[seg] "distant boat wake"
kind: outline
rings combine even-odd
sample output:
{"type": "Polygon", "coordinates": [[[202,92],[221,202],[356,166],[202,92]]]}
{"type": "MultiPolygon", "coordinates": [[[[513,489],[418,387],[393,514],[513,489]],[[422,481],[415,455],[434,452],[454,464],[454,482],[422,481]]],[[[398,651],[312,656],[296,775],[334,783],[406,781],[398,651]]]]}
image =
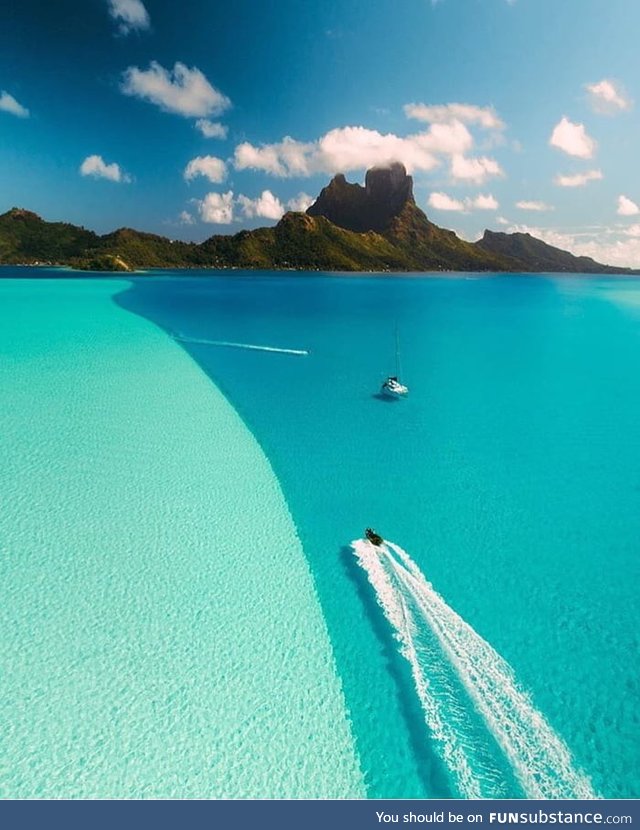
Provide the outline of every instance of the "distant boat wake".
{"type": "Polygon", "coordinates": [[[379,548],[367,541],[359,540],[352,543],[359,564],[366,572],[377,599],[401,646],[401,652],[410,664],[414,683],[431,736],[461,796],[467,798],[497,798],[509,795],[515,781],[527,798],[554,799],[564,798],[589,799],[597,797],[588,778],[574,767],[569,749],[518,685],[512,669],[505,660],[454,611],[433,588],[407,553],[389,541],[379,548]]]}
{"type": "Polygon", "coordinates": [[[272,346],[226,341],[219,341],[175,335],[173,338],[180,342],[220,347],[233,348],[293,355],[300,356],[308,356],[309,350],[284,348],[272,346]]]}

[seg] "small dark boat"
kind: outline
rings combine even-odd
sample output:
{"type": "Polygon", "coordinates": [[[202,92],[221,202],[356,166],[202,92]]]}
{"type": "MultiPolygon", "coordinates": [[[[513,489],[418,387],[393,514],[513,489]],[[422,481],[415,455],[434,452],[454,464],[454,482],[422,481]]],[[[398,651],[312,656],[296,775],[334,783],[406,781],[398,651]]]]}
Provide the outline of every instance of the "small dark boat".
{"type": "Polygon", "coordinates": [[[374,546],[378,547],[384,544],[384,539],[371,528],[366,528],[365,532],[365,536],[367,540],[371,542],[374,546]]]}

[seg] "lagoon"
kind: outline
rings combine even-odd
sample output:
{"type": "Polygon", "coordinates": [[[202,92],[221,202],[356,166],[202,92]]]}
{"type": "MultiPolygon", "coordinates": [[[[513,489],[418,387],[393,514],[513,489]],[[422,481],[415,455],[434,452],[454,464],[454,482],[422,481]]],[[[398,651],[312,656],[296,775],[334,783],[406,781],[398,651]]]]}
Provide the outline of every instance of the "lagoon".
{"type": "MultiPolygon", "coordinates": [[[[20,554],[6,559],[4,625],[12,632],[2,663],[32,676],[29,708],[15,692],[10,705],[22,715],[11,752],[24,759],[19,792],[26,792],[62,759],[72,795],[102,780],[116,793],[202,792],[202,763],[215,743],[219,764],[207,787],[232,796],[328,793],[377,797],[462,797],[467,780],[428,723],[416,679],[351,543],[371,524],[410,558],[443,601],[449,648],[457,648],[460,626],[468,626],[486,677],[497,654],[512,674],[507,684],[544,718],[552,746],[569,751],[569,765],[555,785],[570,798],[586,778],[595,795],[630,797],[638,791],[638,563],[640,439],[636,424],[639,399],[640,281],[608,277],[467,275],[440,277],[246,273],[197,275],[165,272],[122,280],[22,281],[3,330],[4,383],[3,438],[13,460],[0,479],[14,506],[3,520],[3,545],[20,554]],[[79,671],[86,656],[101,678],[113,673],[110,637],[131,638],[138,621],[144,631],[135,654],[151,660],[158,684],[176,675],[174,694],[153,710],[146,686],[119,687],[117,732],[141,730],[127,757],[137,776],[123,789],[121,759],[84,763],[83,749],[99,738],[78,728],[69,701],[102,699],[79,671]],[[52,651],[67,669],[66,685],[32,616],[53,620],[52,631],[74,632],[88,607],[79,590],[100,598],[79,651],[67,658],[60,635],[52,651]],[[182,703],[200,712],[183,732],[177,758],[141,750],[160,722],[166,736],[182,703]],[[377,397],[380,380],[393,369],[395,323],[400,331],[403,376],[411,391],[407,401],[385,402],[377,397]],[[289,754],[262,749],[290,729],[292,697],[301,722],[289,754]],[[28,772],[43,725],[52,730],[43,767],[28,772]],[[124,589],[117,604],[106,589],[118,575],[138,586],[136,602],[124,589]],[[84,478],[102,470],[93,491],[80,476],[68,506],[59,499],[80,469],[84,478]],[[225,625],[215,623],[213,583],[225,586],[225,625]],[[221,714],[209,711],[204,702],[219,695],[228,702],[221,714]],[[259,710],[263,689],[280,685],[266,711],[259,710]],[[227,552],[224,573],[213,567],[219,547],[227,552]],[[201,614],[187,623],[177,609],[187,605],[201,614]],[[42,555],[51,539],[60,540],[54,557],[42,555]],[[57,694],[53,710],[40,678],[57,694]],[[221,636],[226,663],[213,659],[221,636]],[[315,754],[306,770],[305,736],[315,754]],[[243,562],[241,579],[231,563],[243,562]]],[[[507,754],[479,699],[472,696],[427,619],[417,619],[425,675],[442,683],[434,691],[439,714],[453,689],[452,731],[483,795],[528,795],[520,758],[507,754]]],[[[528,749],[549,760],[536,732],[528,749]]]]}

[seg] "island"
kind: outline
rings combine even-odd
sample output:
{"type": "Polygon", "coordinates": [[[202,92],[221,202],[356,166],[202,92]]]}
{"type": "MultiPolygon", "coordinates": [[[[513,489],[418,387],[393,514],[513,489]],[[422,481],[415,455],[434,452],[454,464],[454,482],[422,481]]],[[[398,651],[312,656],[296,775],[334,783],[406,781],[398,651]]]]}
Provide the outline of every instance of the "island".
{"type": "Polygon", "coordinates": [[[470,271],[528,273],[543,272],[637,274],[633,269],[608,266],[549,245],[527,233],[500,233],[486,230],[482,238],[472,244],[432,222],[415,202],[412,178],[400,162],[367,170],[364,185],[348,182],[343,174],[335,175],[306,212],[287,212],[275,226],[241,231],[232,235],[214,235],[200,243],[184,242],[124,227],[102,236],[77,225],[46,221],[31,211],[16,207],[0,216],[0,265],[59,265],[87,271],[130,271],[142,269],[225,268],[290,270],[411,272],[470,271]]]}

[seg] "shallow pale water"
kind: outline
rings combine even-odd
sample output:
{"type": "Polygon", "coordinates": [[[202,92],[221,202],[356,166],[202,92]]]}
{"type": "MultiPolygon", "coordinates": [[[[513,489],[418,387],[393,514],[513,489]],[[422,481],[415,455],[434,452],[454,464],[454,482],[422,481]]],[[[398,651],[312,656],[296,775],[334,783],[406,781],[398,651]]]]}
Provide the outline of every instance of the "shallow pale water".
{"type": "Polygon", "coordinates": [[[182,348],[157,327],[117,305],[112,298],[129,287],[119,280],[0,280],[0,669],[0,794],[4,797],[359,797],[365,790],[330,642],[305,557],[281,491],[269,463],[235,411],[182,348]]]}
{"type": "Polygon", "coordinates": [[[640,317],[638,280],[581,277],[336,277],[236,274],[211,277],[140,277],[118,301],[185,339],[201,342],[182,343],[226,395],[260,443],[276,473],[301,538],[321,602],[370,796],[463,796],[463,778],[428,724],[414,674],[349,544],[370,524],[406,551],[449,609],[440,622],[425,615],[421,658],[442,681],[443,695],[455,694],[455,717],[469,728],[458,740],[481,782],[482,794],[529,795],[538,786],[525,770],[527,753],[546,776],[558,757],[568,764],[546,790],[572,796],[587,787],[604,796],[637,796],[640,783],[638,539],[640,535],[640,317]],[[407,401],[387,403],[376,396],[382,377],[393,369],[395,321],[402,337],[403,378],[412,390],[407,401]],[[516,707],[534,732],[514,750],[490,707],[516,707]],[[218,346],[206,340],[309,352],[304,356],[218,346]],[[457,669],[470,654],[478,656],[473,683],[457,669]],[[495,666],[504,672],[506,695],[496,697],[495,666]]]}

